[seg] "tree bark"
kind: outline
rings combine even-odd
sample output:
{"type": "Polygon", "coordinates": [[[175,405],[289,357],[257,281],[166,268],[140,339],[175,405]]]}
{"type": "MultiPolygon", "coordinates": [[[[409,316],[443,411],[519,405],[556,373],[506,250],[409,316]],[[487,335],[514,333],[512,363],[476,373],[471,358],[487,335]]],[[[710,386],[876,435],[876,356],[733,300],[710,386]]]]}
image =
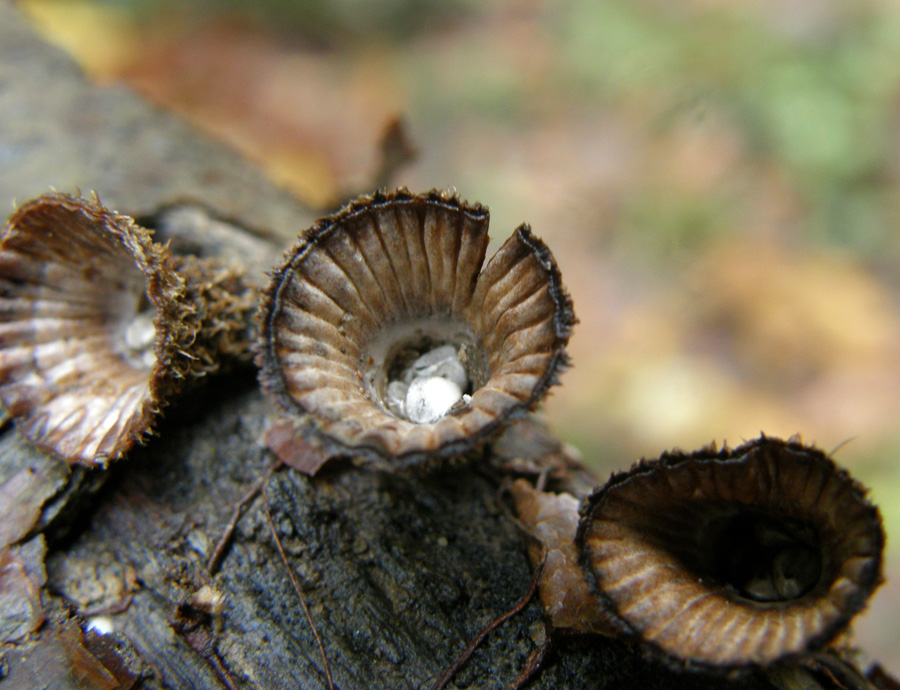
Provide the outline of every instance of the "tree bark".
{"type": "MultiPolygon", "coordinates": [[[[34,590],[33,607],[22,614],[37,630],[0,650],[0,677],[9,688],[328,688],[323,655],[272,535],[277,534],[322,643],[336,688],[429,688],[486,624],[506,611],[528,590],[532,575],[523,535],[498,501],[497,476],[481,470],[491,455],[436,472],[390,474],[347,465],[328,467],[313,479],[287,467],[267,475],[276,460],[261,440],[274,411],[258,390],[252,369],[213,378],[169,407],[155,437],[106,471],[74,469],[33,449],[8,424],[0,434],[0,491],[9,501],[0,511],[0,524],[11,525],[9,559],[34,590]],[[248,491],[251,495],[212,573],[206,568],[238,506],[248,491]],[[81,633],[84,620],[103,615],[112,623],[113,634],[81,633]]],[[[10,3],[0,2],[0,198],[22,201],[54,187],[61,191],[96,190],[106,205],[155,223],[176,249],[242,256],[260,274],[274,262],[284,242],[310,223],[313,214],[266,180],[252,165],[122,88],[90,85],[66,56],[37,39],[10,3]],[[199,199],[214,215],[190,205],[160,215],[174,200],[199,199]]],[[[736,680],[675,672],[647,659],[632,645],[602,637],[557,640],[546,665],[534,677],[532,688],[771,688],[759,678],[736,680]]],[[[449,687],[502,688],[515,679],[544,632],[538,600],[490,634],[449,687]]]]}

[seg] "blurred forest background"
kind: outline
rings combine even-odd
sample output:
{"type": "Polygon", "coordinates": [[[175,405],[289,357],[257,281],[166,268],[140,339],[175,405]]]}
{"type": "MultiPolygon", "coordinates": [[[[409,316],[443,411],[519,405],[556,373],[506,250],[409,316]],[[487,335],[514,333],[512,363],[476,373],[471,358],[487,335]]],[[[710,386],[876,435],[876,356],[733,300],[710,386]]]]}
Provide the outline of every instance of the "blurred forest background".
{"type": "Polygon", "coordinates": [[[323,212],[370,185],[378,162],[378,142],[388,122],[401,116],[419,153],[393,180],[416,191],[445,186],[490,207],[495,245],[526,220],[555,252],[581,320],[569,347],[575,364],[545,406],[557,434],[577,446],[600,476],[676,446],[690,451],[714,439],[736,445],[763,432],[817,443],[866,483],[882,511],[890,538],[886,583],[856,628],[860,645],[900,674],[900,67],[900,3],[896,0],[680,0],[441,0],[19,0],[46,38],[68,49],[97,82],[126,84],[258,161],[271,177],[323,212]]]}

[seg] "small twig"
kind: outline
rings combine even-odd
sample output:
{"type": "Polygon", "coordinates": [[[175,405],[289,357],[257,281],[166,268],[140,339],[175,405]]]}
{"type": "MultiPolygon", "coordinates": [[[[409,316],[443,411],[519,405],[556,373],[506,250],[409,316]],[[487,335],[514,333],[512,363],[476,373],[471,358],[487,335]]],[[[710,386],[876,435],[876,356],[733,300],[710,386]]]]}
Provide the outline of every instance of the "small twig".
{"type": "Polygon", "coordinates": [[[329,663],[326,654],[323,643],[311,616],[307,604],[298,584],[294,573],[289,563],[277,532],[268,507],[264,501],[263,508],[279,553],[288,573],[295,592],[300,601],[306,618],[309,624],[318,645],[323,661],[329,689],[334,690],[334,686],[329,663]]]}
{"type": "Polygon", "coordinates": [[[849,663],[826,651],[812,654],[804,665],[809,669],[826,675],[836,688],[840,688],[844,690],[875,690],[873,683],[849,663]]]}
{"type": "Polygon", "coordinates": [[[229,690],[239,690],[233,679],[216,652],[213,650],[207,659],[211,664],[219,680],[224,683],[229,690]]]}
{"type": "Polygon", "coordinates": [[[206,570],[213,576],[220,566],[244,508],[258,496],[273,474],[281,465],[281,461],[275,461],[264,475],[257,481],[237,503],[231,517],[208,562],[206,570]]]}
{"type": "Polygon", "coordinates": [[[209,625],[211,614],[187,601],[179,605],[174,606],[167,617],[171,629],[180,636],[186,645],[210,665],[220,682],[229,690],[239,690],[237,685],[220,657],[216,648],[216,639],[209,625]]]}
{"type": "Polygon", "coordinates": [[[858,438],[855,436],[846,439],[841,442],[830,451],[827,455],[829,458],[833,458],[834,456],[840,449],[856,440],[858,438]]]}
{"type": "Polygon", "coordinates": [[[542,492],[545,491],[547,479],[553,468],[548,465],[547,467],[543,468],[537,479],[535,483],[535,489],[542,492]]]}
{"type": "Polygon", "coordinates": [[[535,649],[530,653],[523,669],[517,677],[505,690],[520,690],[534,675],[541,667],[551,646],[551,641],[548,640],[535,649]]]}
{"type": "Polygon", "coordinates": [[[511,609],[489,623],[469,645],[463,653],[438,679],[432,690],[443,690],[458,671],[468,660],[487,635],[507,620],[521,611],[529,602],[536,592],[544,564],[544,558],[536,569],[528,590],[519,602],[511,609]]]}

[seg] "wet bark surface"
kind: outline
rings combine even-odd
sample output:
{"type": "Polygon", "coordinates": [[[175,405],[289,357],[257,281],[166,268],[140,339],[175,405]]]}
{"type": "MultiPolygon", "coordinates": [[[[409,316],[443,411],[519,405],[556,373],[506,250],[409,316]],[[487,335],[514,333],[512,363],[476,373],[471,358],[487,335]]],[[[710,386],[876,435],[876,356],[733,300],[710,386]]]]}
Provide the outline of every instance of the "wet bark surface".
{"type": "MultiPolygon", "coordinates": [[[[321,642],[336,688],[429,688],[485,625],[517,603],[533,578],[523,535],[497,498],[501,476],[482,468],[491,464],[491,454],[433,472],[393,474],[342,464],[329,466],[313,479],[287,467],[273,470],[277,460],[262,442],[274,410],[258,391],[254,369],[210,378],[168,408],[154,438],[105,471],[74,469],[31,448],[8,423],[0,433],[0,523],[7,529],[0,579],[4,623],[17,610],[16,627],[1,629],[12,642],[0,647],[0,680],[8,688],[328,688],[321,648],[290,578],[292,572],[321,642]],[[208,565],[239,504],[251,492],[234,532],[211,571],[208,565]],[[100,616],[112,624],[112,634],[84,633],[85,622],[100,616]]],[[[313,215],[262,178],[251,165],[122,89],[91,86],[64,55],[40,42],[10,4],[0,1],[0,199],[26,199],[53,186],[62,191],[95,189],[110,206],[160,222],[156,210],[177,199],[193,197],[236,224],[212,220],[202,213],[162,227],[185,250],[242,255],[260,269],[280,251],[280,241],[306,226],[313,215]]],[[[559,641],[529,688],[691,688],[772,687],[760,680],[734,681],[668,671],[623,642],[595,637],[559,641]]],[[[514,680],[545,632],[537,599],[490,635],[449,687],[502,688],[514,680]]]]}
{"type": "MultiPolygon", "coordinates": [[[[272,467],[273,457],[259,442],[271,410],[256,388],[252,371],[211,383],[170,409],[156,439],[113,468],[103,488],[91,498],[68,536],[54,540],[46,559],[48,591],[81,614],[106,614],[146,665],[140,687],[278,687],[328,688],[319,646],[276,547],[268,515],[282,544],[328,658],[335,688],[429,688],[486,624],[513,606],[528,588],[531,575],[522,535],[497,500],[497,482],[468,465],[422,475],[382,473],[342,466],[330,468],[313,480],[289,468],[275,471],[258,497],[248,504],[217,573],[211,576],[206,565],[239,500],[272,467]]],[[[644,660],[629,646],[602,638],[562,641],[531,688],[718,687],[733,684],[674,674],[644,660]]],[[[455,678],[452,687],[503,688],[517,676],[544,629],[537,602],[494,632],[455,678]]],[[[12,429],[0,441],[28,455],[12,429]]]]}

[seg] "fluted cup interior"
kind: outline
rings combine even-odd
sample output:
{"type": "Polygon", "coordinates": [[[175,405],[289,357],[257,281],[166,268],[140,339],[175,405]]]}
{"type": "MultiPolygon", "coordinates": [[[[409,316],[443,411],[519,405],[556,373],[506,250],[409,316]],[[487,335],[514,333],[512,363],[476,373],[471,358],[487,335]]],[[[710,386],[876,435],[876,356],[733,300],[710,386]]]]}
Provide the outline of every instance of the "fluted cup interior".
{"type": "Polygon", "coordinates": [[[313,226],[286,255],[284,266],[275,272],[263,303],[259,362],[263,386],[284,412],[303,418],[302,426],[329,445],[355,457],[386,460],[403,465],[462,454],[537,404],[567,362],[564,347],[575,318],[550,251],[524,225],[485,263],[489,216],[485,207],[461,203],[454,195],[436,192],[416,196],[402,191],[363,198],[313,226]],[[440,409],[419,416],[415,404],[443,401],[440,409]]]}

